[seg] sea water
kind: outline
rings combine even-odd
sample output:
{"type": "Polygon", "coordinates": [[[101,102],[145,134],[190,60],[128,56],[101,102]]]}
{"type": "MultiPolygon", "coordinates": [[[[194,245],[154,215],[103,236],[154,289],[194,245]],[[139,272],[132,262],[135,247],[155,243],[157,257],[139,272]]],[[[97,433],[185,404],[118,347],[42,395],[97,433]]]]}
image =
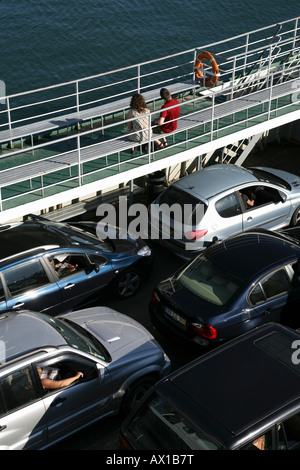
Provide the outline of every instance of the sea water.
{"type": "Polygon", "coordinates": [[[300,13],[299,0],[263,0],[221,0],[204,2],[200,0],[89,0],[68,1],[64,0],[0,0],[0,67],[0,80],[4,83],[8,95],[68,81],[131,65],[208,44],[297,17],[300,13]]]}

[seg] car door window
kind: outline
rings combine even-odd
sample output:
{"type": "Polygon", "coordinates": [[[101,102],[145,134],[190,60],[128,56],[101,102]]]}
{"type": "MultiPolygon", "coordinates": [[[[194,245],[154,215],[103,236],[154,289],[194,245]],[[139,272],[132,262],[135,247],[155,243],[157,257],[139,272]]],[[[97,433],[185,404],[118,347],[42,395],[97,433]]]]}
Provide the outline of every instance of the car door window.
{"type": "Polygon", "coordinates": [[[39,383],[37,382],[34,369],[30,366],[21,369],[5,376],[0,379],[0,424],[1,432],[0,445],[2,449],[18,450],[25,449],[38,449],[42,447],[46,444],[47,432],[47,423],[45,417],[45,409],[42,397],[42,391],[39,383]]]}
{"type": "Polygon", "coordinates": [[[277,426],[278,430],[278,450],[300,450],[300,414],[298,413],[281,423],[277,426]]]}
{"type": "Polygon", "coordinates": [[[291,289],[292,285],[291,284],[292,282],[285,268],[280,268],[282,269],[278,270],[264,278],[260,283],[255,286],[250,295],[249,299],[252,306],[256,306],[266,301],[287,293],[291,289]]]}
{"type": "Polygon", "coordinates": [[[48,277],[44,269],[39,260],[34,260],[22,265],[15,268],[10,269],[4,272],[5,281],[10,293],[14,297],[24,293],[29,290],[37,289],[49,283],[48,277]]]}
{"type": "Polygon", "coordinates": [[[89,265],[87,257],[83,254],[64,253],[60,253],[56,255],[49,258],[51,265],[55,270],[60,279],[62,279],[71,275],[76,274],[85,270],[88,269],[89,265]]]}
{"type": "Polygon", "coordinates": [[[275,297],[283,294],[287,292],[291,287],[290,280],[284,268],[283,268],[273,273],[264,279],[261,283],[262,288],[268,300],[275,297]]]}
{"type": "Polygon", "coordinates": [[[0,302],[6,301],[5,300],[5,295],[2,282],[2,280],[0,277],[0,302]]]}
{"type": "Polygon", "coordinates": [[[215,207],[219,215],[224,218],[227,218],[235,216],[241,213],[242,212],[240,203],[236,193],[232,193],[220,199],[216,202],[215,207]]]}
{"type": "Polygon", "coordinates": [[[257,207],[268,204],[275,203],[281,200],[278,190],[268,186],[261,185],[255,188],[247,188],[249,192],[254,194],[255,196],[255,203],[254,207],[257,207]]]}
{"type": "Polygon", "coordinates": [[[37,389],[36,389],[34,385],[34,379],[31,372],[30,368],[24,368],[13,373],[1,379],[0,384],[1,391],[5,406],[6,412],[12,411],[15,409],[23,406],[40,397],[37,389]]]}
{"type": "Polygon", "coordinates": [[[253,439],[241,448],[241,450],[271,450],[274,448],[273,443],[273,438],[272,429],[269,430],[265,432],[265,433],[258,436],[253,439]]]}
{"type": "MultiPolygon", "coordinates": [[[[74,385],[77,383],[88,380],[93,379],[97,377],[97,370],[94,363],[90,361],[81,358],[76,360],[74,357],[70,358],[67,357],[65,358],[50,364],[48,363],[39,364],[38,366],[41,370],[40,379],[46,378],[58,381],[70,378],[76,376],[77,372],[83,372],[83,378],[73,382],[70,386],[74,385]]],[[[45,389],[45,393],[57,392],[57,389],[45,389]]]]}

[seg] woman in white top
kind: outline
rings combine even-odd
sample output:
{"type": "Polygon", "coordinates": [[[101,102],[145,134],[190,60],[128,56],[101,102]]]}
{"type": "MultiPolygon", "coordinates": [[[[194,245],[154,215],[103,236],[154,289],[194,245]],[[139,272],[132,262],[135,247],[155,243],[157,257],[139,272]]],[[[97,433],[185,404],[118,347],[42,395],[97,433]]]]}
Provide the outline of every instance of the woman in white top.
{"type": "MultiPolygon", "coordinates": [[[[127,119],[138,118],[131,121],[128,121],[127,132],[129,140],[140,143],[149,141],[149,137],[152,135],[152,131],[149,114],[150,110],[148,109],[143,95],[137,93],[133,95],[130,104],[130,109],[127,115],[127,119]],[[148,135],[150,130],[150,136],[148,135]]],[[[159,140],[155,140],[157,145],[162,146],[161,142],[159,140]]],[[[131,148],[131,153],[135,153],[135,147],[131,148]]]]}

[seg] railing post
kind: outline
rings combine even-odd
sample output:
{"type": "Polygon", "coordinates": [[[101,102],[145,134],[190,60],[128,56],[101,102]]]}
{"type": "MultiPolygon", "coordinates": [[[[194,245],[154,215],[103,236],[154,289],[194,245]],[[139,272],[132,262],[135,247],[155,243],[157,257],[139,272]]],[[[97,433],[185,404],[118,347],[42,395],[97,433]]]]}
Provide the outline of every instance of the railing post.
{"type": "Polygon", "coordinates": [[[232,79],[232,85],[231,96],[231,100],[233,99],[234,91],[234,83],[235,79],[236,63],[236,57],[235,55],[233,62],[232,79]]]}
{"type": "Polygon", "coordinates": [[[273,73],[271,76],[270,86],[269,99],[268,116],[268,121],[270,120],[271,108],[272,96],[273,80],[273,73]]]}
{"type": "Polygon", "coordinates": [[[194,51],[194,55],[193,70],[193,80],[196,81],[195,66],[196,61],[197,57],[197,49],[195,49],[194,51]]]}
{"type": "Polygon", "coordinates": [[[215,96],[213,93],[212,97],[212,101],[211,116],[211,141],[213,141],[214,123],[214,116],[215,100],[215,96]]]}
{"type": "MultiPolygon", "coordinates": [[[[150,163],[151,159],[151,143],[152,145],[151,137],[152,133],[151,118],[151,113],[149,113],[149,123],[148,130],[149,128],[148,135],[148,163],[150,163]]],[[[155,145],[154,141],[153,140],[153,145],[155,145]]]]}
{"type": "Polygon", "coordinates": [[[137,92],[140,93],[141,85],[140,67],[140,64],[138,64],[137,69],[137,92]]]}
{"type": "MultiPolygon", "coordinates": [[[[8,119],[8,123],[10,134],[12,129],[11,115],[10,104],[9,97],[7,97],[7,109],[8,119]]],[[[12,140],[10,140],[10,147],[12,147],[12,140]]]]}
{"type": "Polygon", "coordinates": [[[295,21],[294,39],[293,44],[293,49],[295,48],[296,44],[297,35],[298,25],[298,16],[295,21]]]}
{"type": "Polygon", "coordinates": [[[76,87],[76,106],[77,112],[78,114],[80,109],[79,96],[79,83],[77,80],[75,85],[76,87]]]}
{"type": "Polygon", "coordinates": [[[78,162],[78,176],[79,186],[83,185],[82,184],[81,177],[82,179],[81,170],[81,161],[80,144],[80,136],[78,133],[77,138],[77,144],[78,162]]]}
{"type": "Polygon", "coordinates": [[[244,66],[243,74],[245,75],[246,68],[247,62],[247,57],[249,45],[249,34],[247,34],[246,39],[245,49],[244,66]]]}

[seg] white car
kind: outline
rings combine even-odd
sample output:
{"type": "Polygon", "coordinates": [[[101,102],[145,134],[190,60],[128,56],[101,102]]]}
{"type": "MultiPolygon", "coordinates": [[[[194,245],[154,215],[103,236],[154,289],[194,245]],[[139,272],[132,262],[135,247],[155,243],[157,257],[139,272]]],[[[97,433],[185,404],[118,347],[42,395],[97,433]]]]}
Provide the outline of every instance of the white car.
{"type": "Polygon", "coordinates": [[[163,191],[150,207],[149,213],[148,238],[157,239],[170,250],[183,257],[190,258],[197,254],[215,241],[224,239],[234,234],[248,229],[259,228],[278,230],[291,224],[296,225],[300,218],[300,177],[285,171],[262,167],[250,168],[244,168],[228,164],[217,164],[205,168],[180,179],[163,191]]]}

